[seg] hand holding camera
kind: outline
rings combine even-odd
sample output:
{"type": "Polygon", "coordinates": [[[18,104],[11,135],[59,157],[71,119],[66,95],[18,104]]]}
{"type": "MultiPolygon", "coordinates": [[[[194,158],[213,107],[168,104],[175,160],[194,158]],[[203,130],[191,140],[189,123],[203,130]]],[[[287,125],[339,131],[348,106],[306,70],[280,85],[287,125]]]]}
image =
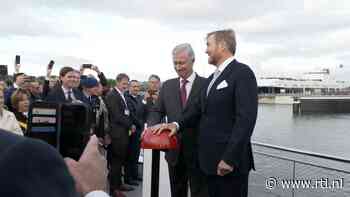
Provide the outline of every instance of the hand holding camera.
{"type": "Polygon", "coordinates": [[[95,71],[96,73],[100,74],[101,72],[98,67],[99,66],[93,65],[92,65],[91,69],[95,71]]]}
{"type": "Polygon", "coordinates": [[[69,170],[73,177],[76,183],[76,187],[78,192],[84,196],[91,191],[101,190],[106,192],[107,188],[107,162],[104,156],[100,153],[99,148],[99,142],[96,136],[92,135],[82,155],[78,162],[70,158],[64,158],[69,170]]]}
{"type": "Polygon", "coordinates": [[[21,56],[17,55],[15,57],[15,73],[19,73],[20,71],[21,64],[20,61],[20,57],[21,56]]]}
{"type": "Polygon", "coordinates": [[[51,60],[48,65],[47,68],[47,75],[45,75],[49,78],[51,75],[53,67],[55,63],[53,60],[51,60]]]}

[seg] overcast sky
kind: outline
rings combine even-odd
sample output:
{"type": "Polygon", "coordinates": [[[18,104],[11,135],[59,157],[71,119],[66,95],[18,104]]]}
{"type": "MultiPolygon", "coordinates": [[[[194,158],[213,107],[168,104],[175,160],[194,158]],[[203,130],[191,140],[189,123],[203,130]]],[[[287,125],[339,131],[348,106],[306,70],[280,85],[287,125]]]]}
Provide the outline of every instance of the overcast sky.
{"type": "Polygon", "coordinates": [[[350,0],[257,0],[253,1],[233,0],[131,0],[24,0],[13,1],[7,0],[0,0],[0,64],[9,64],[9,73],[13,72],[14,58],[16,54],[21,55],[22,71],[32,75],[44,75],[47,63],[51,59],[56,60],[55,75],[62,66],[72,66],[76,68],[83,63],[92,63],[98,65],[103,72],[110,78],[114,78],[119,72],[125,72],[135,79],[145,80],[150,74],[159,74],[163,80],[176,76],[172,63],[171,50],[175,45],[186,42],[192,44],[196,55],[195,69],[200,75],[207,76],[215,69],[207,61],[205,36],[208,32],[224,28],[232,28],[236,31],[238,44],[236,58],[240,61],[250,65],[258,76],[298,73],[326,68],[336,69],[342,63],[347,78],[350,74],[350,0]]]}

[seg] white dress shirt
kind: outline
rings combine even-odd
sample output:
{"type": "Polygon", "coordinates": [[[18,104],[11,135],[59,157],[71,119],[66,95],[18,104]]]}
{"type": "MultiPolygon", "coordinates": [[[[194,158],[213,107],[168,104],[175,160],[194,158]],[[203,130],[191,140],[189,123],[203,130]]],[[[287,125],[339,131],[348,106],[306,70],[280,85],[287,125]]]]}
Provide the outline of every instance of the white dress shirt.
{"type": "Polygon", "coordinates": [[[207,97],[208,96],[211,89],[215,82],[219,77],[228,65],[234,60],[234,56],[232,56],[228,58],[222,63],[218,66],[213,75],[213,77],[211,81],[208,86],[206,93],[207,97]]]}
{"type": "Polygon", "coordinates": [[[71,97],[73,101],[77,100],[75,96],[74,95],[73,89],[67,89],[63,86],[62,85],[62,89],[64,93],[66,100],[68,100],[68,94],[70,90],[71,94],[71,97]]]}
{"type": "Polygon", "coordinates": [[[125,103],[127,110],[128,108],[127,103],[125,98],[123,92],[122,92],[117,88],[115,86],[115,90],[121,95],[123,102],[124,100],[124,105],[125,103]]]}
{"type": "MultiPolygon", "coordinates": [[[[230,63],[235,59],[234,56],[230,56],[232,57],[227,58],[224,62],[217,67],[217,70],[221,71],[220,72],[217,77],[212,79],[212,80],[216,80],[221,74],[230,63]]],[[[178,131],[179,127],[179,124],[176,122],[172,122],[176,125],[178,131]]],[[[209,92],[209,87],[211,86],[209,86],[207,92],[207,96],[209,92]]],[[[211,83],[213,83],[212,81],[211,83]]]]}
{"type": "Polygon", "coordinates": [[[89,193],[84,196],[86,197],[111,197],[106,193],[102,191],[99,190],[90,192],[89,193]]]}
{"type": "Polygon", "coordinates": [[[219,77],[220,75],[231,62],[235,59],[234,56],[231,56],[231,57],[227,59],[221,64],[216,68],[220,71],[219,77]]]}
{"type": "Polygon", "coordinates": [[[9,131],[18,135],[22,135],[23,137],[23,133],[15,116],[13,113],[4,109],[3,110],[1,114],[0,112],[0,128],[4,130],[9,131]]]}
{"type": "Polygon", "coordinates": [[[180,78],[179,82],[180,86],[180,90],[182,86],[182,80],[186,80],[188,81],[185,87],[186,89],[186,98],[187,100],[189,96],[193,85],[194,81],[196,77],[196,76],[195,72],[191,72],[193,73],[186,79],[180,78]]]}

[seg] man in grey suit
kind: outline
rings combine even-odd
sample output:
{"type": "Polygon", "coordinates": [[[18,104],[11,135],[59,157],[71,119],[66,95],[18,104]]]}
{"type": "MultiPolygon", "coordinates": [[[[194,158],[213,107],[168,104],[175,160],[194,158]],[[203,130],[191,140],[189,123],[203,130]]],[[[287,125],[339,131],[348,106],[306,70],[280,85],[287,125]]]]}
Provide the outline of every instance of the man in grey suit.
{"type": "MultiPolygon", "coordinates": [[[[153,109],[148,116],[148,122],[150,126],[160,122],[165,116],[169,122],[171,122],[180,118],[186,113],[188,109],[200,95],[204,85],[205,79],[193,72],[193,65],[195,60],[193,50],[190,44],[185,43],[177,46],[173,49],[173,59],[174,67],[179,77],[165,81],[160,91],[160,96],[153,109]]],[[[180,148],[177,150],[166,151],[166,159],[168,163],[170,183],[171,185],[171,197],[187,197],[188,189],[188,182],[190,185],[191,197],[204,197],[208,196],[205,178],[198,165],[197,152],[197,140],[198,130],[195,126],[188,128],[184,128],[182,134],[178,135],[180,143],[180,148]]]]}

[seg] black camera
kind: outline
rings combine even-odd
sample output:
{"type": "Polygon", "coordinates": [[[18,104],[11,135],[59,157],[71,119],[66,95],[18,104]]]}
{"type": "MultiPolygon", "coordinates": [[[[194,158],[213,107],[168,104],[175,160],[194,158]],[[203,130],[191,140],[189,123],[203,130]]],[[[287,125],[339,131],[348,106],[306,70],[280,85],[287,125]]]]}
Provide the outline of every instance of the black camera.
{"type": "Polygon", "coordinates": [[[15,64],[20,64],[21,60],[20,55],[16,55],[15,58],[15,64]]]}
{"type": "Polygon", "coordinates": [[[7,65],[0,65],[0,77],[4,78],[8,76],[8,70],[7,65]]]}
{"type": "Polygon", "coordinates": [[[63,104],[43,102],[35,102],[31,104],[28,116],[28,127],[26,135],[29,137],[43,140],[56,148],[63,157],[70,157],[77,160],[79,159],[90,137],[90,130],[88,122],[88,110],[86,105],[82,103],[71,103],[63,104]]]}
{"type": "Polygon", "coordinates": [[[48,65],[48,69],[52,69],[55,63],[53,60],[51,60],[48,65]]]}

